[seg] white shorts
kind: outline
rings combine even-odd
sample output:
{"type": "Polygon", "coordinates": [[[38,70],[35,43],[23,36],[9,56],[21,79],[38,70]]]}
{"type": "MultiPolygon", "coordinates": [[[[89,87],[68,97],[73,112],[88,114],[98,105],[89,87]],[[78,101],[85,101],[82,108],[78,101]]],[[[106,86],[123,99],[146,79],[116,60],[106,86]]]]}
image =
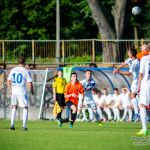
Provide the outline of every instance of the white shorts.
{"type": "Polygon", "coordinates": [[[141,83],[140,96],[139,104],[145,104],[143,105],[148,106],[150,103],[150,83],[141,83]]]}
{"type": "Polygon", "coordinates": [[[11,97],[11,101],[12,105],[18,105],[19,102],[19,106],[22,107],[27,107],[28,105],[28,103],[27,94],[21,94],[23,95],[16,94],[12,94],[11,97]]]}
{"type": "Polygon", "coordinates": [[[132,93],[137,93],[138,91],[137,92],[138,88],[138,81],[137,80],[133,80],[132,84],[130,89],[132,93]]]}

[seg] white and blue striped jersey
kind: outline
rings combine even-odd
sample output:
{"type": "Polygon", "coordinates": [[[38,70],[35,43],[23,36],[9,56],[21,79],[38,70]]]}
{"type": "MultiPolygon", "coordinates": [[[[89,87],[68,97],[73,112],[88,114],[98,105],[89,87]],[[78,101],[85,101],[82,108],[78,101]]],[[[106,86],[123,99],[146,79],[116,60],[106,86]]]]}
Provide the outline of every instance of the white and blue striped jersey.
{"type": "Polygon", "coordinates": [[[140,61],[137,59],[133,60],[130,58],[129,58],[125,61],[126,65],[127,63],[129,67],[129,72],[132,73],[133,77],[133,80],[137,80],[138,81],[139,72],[140,66],[140,61]]]}
{"type": "Polygon", "coordinates": [[[92,78],[88,81],[85,79],[81,81],[80,82],[84,88],[84,100],[87,101],[91,101],[92,100],[93,101],[94,100],[92,94],[92,89],[96,87],[95,82],[92,78]]]}

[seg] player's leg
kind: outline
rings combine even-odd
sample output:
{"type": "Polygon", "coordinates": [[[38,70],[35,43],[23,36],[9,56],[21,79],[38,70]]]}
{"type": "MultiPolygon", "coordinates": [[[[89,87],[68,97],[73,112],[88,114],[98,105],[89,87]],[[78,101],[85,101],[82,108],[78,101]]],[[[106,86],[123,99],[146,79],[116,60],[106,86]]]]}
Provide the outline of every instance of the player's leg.
{"type": "Polygon", "coordinates": [[[126,117],[128,112],[128,108],[125,108],[124,110],[122,119],[119,121],[124,121],[126,117]]]}
{"type": "Polygon", "coordinates": [[[136,97],[137,89],[138,85],[136,81],[135,83],[134,80],[131,86],[131,101],[133,106],[134,112],[134,114],[132,120],[133,121],[138,118],[138,113],[139,115],[138,110],[138,101],[136,97]]]}
{"type": "Polygon", "coordinates": [[[11,98],[12,107],[11,114],[11,128],[10,126],[11,130],[15,130],[14,122],[15,120],[17,108],[17,99],[16,95],[12,95],[11,98]]]}
{"type": "Polygon", "coordinates": [[[77,111],[77,106],[73,104],[71,106],[71,115],[70,128],[72,128],[75,120],[76,119],[77,111]]]}
{"type": "Polygon", "coordinates": [[[146,135],[147,133],[147,121],[146,106],[148,106],[150,103],[150,86],[148,82],[147,84],[145,84],[141,85],[142,89],[141,87],[140,96],[139,106],[140,108],[140,114],[142,126],[142,130],[139,130],[141,131],[136,134],[141,135],[146,135]]]}
{"type": "Polygon", "coordinates": [[[21,94],[23,95],[17,95],[18,103],[19,101],[19,106],[23,108],[23,112],[22,117],[23,123],[22,128],[23,130],[27,130],[26,124],[28,119],[28,102],[27,95],[25,94],[21,94]]]}
{"type": "Polygon", "coordinates": [[[114,108],[116,109],[115,113],[116,111],[116,117],[118,122],[120,119],[120,113],[119,108],[114,108]]]}
{"type": "Polygon", "coordinates": [[[128,109],[129,117],[129,121],[132,121],[132,109],[130,108],[128,109]]]}
{"type": "Polygon", "coordinates": [[[88,104],[88,108],[89,116],[89,121],[93,121],[94,119],[94,114],[93,109],[92,109],[90,104],[88,104]]]}
{"type": "Polygon", "coordinates": [[[57,118],[56,116],[57,120],[61,120],[61,118],[62,112],[65,106],[66,106],[65,101],[64,94],[61,94],[57,93],[56,95],[56,99],[58,103],[59,107],[60,105],[61,111],[61,112],[57,114],[57,118]]]}
{"type": "Polygon", "coordinates": [[[108,121],[111,121],[112,118],[110,109],[111,108],[107,107],[105,109],[108,119],[108,121]]]}

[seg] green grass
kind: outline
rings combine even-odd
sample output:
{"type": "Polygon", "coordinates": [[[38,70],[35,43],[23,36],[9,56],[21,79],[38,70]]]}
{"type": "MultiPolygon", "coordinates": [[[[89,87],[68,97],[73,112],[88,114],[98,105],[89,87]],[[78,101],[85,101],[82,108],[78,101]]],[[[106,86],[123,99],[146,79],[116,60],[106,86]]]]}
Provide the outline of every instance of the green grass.
{"type": "Polygon", "coordinates": [[[9,126],[9,120],[0,120],[0,149],[3,150],[140,150],[138,149],[147,150],[150,148],[150,134],[146,137],[136,136],[135,132],[139,131],[140,127],[141,127],[140,123],[104,123],[102,127],[99,127],[98,124],[94,123],[80,122],[76,122],[72,130],[69,128],[69,124],[63,124],[63,128],[58,128],[57,122],[51,121],[53,122],[47,121],[28,121],[28,129],[27,133],[21,130],[22,121],[16,121],[15,123],[16,131],[10,131],[9,126]],[[134,144],[134,142],[142,143],[139,145],[134,144]],[[147,140],[146,145],[141,145],[147,140]]]}

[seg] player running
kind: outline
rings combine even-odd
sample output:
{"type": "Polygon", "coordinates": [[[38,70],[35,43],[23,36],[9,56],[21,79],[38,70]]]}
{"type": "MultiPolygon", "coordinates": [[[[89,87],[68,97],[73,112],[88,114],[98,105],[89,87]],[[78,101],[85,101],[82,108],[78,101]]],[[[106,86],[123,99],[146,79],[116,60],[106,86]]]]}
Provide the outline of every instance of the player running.
{"type": "Polygon", "coordinates": [[[99,120],[100,122],[100,117],[97,111],[97,108],[95,102],[93,98],[92,91],[92,89],[96,87],[95,84],[95,82],[92,77],[92,73],[91,70],[86,70],[85,73],[85,79],[84,79],[81,81],[79,82],[83,85],[84,89],[84,101],[85,105],[89,108],[92,108],[92,111],[94,112],[88,112],[90,113],[90,119],[93,119],[93,115],[92,117],[93,113],[95,113],[94,114],[96,121],[100,123],[99,120]]]}
{"type": "MultiPolygon", "coordinates": [[[[67,85],[65,87],[65,91],[64,93],[65,97],[65,101],[68,108],[70,108],[71,112],[71,115],[70,128],[73,128],[73,125],[76,118],[77,111],[78,101],[78,97],[80,93],[82,95],[82,99],[83,101],[83,96],[84,90],[82,86],[82,84],[77,81],[77,75],[76,73],[72,73],[71,76],[71,82],[67,83],[67,85]]],[[[69,122],[69,118],[65,118],[67,119],[61,119],[60,122],[60,127],[62,126],[62,122],[63,123],[69,122]]]]}
{"type": "Polygon", "coordinates": [[[25,64],[25,59],[22,57],[21,56],[18,60],[19,66],[16,67],[12,69],[8,77],[7,84],[11,94],[12,111],[11,114],[11,126],[10,128],[11,130],[15,130],[14,122],[16,114],[17,107],[19,102],[19,106],[23,108],[23,130],[27,130],[26,125],[27,120],[28,116],[28,105],[27,94],[26,83],[28,83],[28,85],[31,91],[32,95],[34,94],[33,89],[32,79],[30,75],[29,75],[27,70],[26,70],[24,66],[25,64]]]}
{"type": "Polygon", "coordinates": [[[116,69],[112,72],[114,73],[118,73],[129,76],[132,75],[133,75],[133,79],[131,87],[131,100],[134,110],[134,115],[132,119],[132,121],[133,121],[138,118],[138,101],[136,97],[137,93],[138,85],[138,79],[139,73],[140,63],[136,56],[137,55],[137,51],[133,48],[130,48],[128,52],[128,54],[129,58],[124,62],[116,69]],[[129,67],[129,71],[122,71],[118,69],[121,69],[123,67],[125,67],[127,64],[129,67]]]}

